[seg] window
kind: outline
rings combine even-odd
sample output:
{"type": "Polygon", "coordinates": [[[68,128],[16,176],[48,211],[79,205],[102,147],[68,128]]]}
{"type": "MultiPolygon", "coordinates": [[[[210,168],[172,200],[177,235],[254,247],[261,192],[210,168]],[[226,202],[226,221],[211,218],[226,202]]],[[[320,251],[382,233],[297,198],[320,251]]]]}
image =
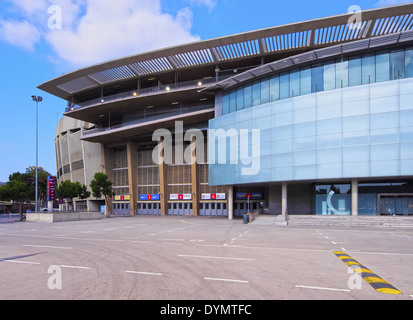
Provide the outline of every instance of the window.
{"type": "Polygon", "coordinates": [[[244,91],[244,108],[248,108],[252,106],[252,84],[250,83],[246,85],[245,84],[244,91]]]}
{"type": "Polygon", "coordinates": [[[252,87],[252,105],[255,106],[260,104],[261,102],[261,88],[260,81],[254,81],[252,87]]]}
{"type": "Polygon", "coordinates": [[[405,53],[405,76],[406,78],[413,77],[413,47],[409,47],[411,48],[406,48],[405,53]]]}
{"type": "Polygon", "coordinates": [[[234,89],[230,91],[230,103],[229,101],[230,107],[230,111],[231,113],[236,111],[237,108],[236,103],[237,102],[236,95],[236,89],[234,89]]]}
{"type": "Polygon", "coordinates": [[[280,90],[279,75],[275,75],[270,78],[270,101],[276,101],[280,99],[280,90]]]}
{"type": "Polygon", "coordinates": [[[368,53],[363,55],[362,60],[362,83],[365,84],[375,83],[376,82],[375,75],[375,54],[373,53],[368,53]]]}
{"type": "Polygon", "coordinates": [[[241,87],[237,89],[236,95],[237,103],[236,101],[237,109],[237,110],[241,110],[244,109],[244,89],[245,88],[241,87]]]}
{"type": "Polygon", "coordinates": [[[261,81],[261,104],[264,104],[270,102],[269,91],[270,89],[270,85],[269,78],[266,78],[261,81]]]}
{"type": "Polygon", "coordinates": [[[291,89],[290,97],[293,97],[298,96],[301,94],[300,89],[300,73],[298,69],[297,69],[290,71],[290,91],[291,89]]]}
{"type": "Polygon", "coordinates": [[[301,93],[302,95],[311,93],[311,69],[312,68],[309,67],[301,69],[300,74],[300,81],[301,93]]]}
{"type": "Polygon", "coordinates": [[[319,65],[313,65],[311,71],[311,81],[312,87],[311,92],[313,93],[317,92],[322,91],[324,90],[323,71],[323,65],[321,64],[317,64],[319,65]]]}
{"type": "Polygon", "coordinates": [[[224,115],[229,113],[230,111],[230,109],[229,104],[230,104],[229,100],[230,98],[229,93],[224,93],[223,96],[223,113],[224,115]]]}
{"type": "Polygon", "coordinates": [[[386,51],[380,51],[376,53],[376,81],[379,82],[384,81],[388,81],[389,79],[389,53],[386,49],[386,51]]]}
{"type": "Polygon", "coordinates": [[[399,50],[395,51],[391,51],[390,54],[389,58],[390,62],[390,80],[403,79],[404,77],[404,70],[405,64],[404,51],[402,50],[399,50]]]}
{"type": "Polygon", "coordinates": [[[360,85],[361,83],[361,57],[359,56],[353,56],[349,58],[349,86],[353,86],[360,85]]]}
{"type": "Polygon", "coordinates": [[[336,68],[335,61],[329,61],[324,64],[324,81],[323,86],[324,84],[324,90],[330,90],[335,89],[336,81],[335,77],[336,75],[336,68]]]}
{"type": "Polygon", "coordinates": [[[348,79],[349,75],[348,74],[348,58],[341,58],[336,60],[336,88],[341,88],[348,87],[349,83],[348,84],[348,79]]]}
{"type": "Polygon", "coordinates": [[[290,97],[290,85],[289,76],[289,72],[285,72],[287,73],[282,73],[280,76],[280,99],[285,99],[290,97]]]}

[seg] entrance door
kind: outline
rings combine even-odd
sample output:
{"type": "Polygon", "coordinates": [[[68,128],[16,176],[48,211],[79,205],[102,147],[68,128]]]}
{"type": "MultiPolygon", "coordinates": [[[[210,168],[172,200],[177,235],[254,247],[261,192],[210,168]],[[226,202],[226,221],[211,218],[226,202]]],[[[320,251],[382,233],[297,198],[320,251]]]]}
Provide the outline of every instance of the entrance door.
{"type": "Polygon", "coordinates": [[[379,211],[379,215],[413,215],[413,195],[379,195],[378,204],[379,211]]]}

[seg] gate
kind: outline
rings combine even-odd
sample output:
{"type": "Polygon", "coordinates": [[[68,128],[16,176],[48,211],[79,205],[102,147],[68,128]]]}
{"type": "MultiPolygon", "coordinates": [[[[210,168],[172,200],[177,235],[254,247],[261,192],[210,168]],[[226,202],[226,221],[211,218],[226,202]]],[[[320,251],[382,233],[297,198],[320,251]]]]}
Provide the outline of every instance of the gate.
{"type": "Polygon", "coordinates": [[[130,215],[129,203],[113,203],[113,207],[112,214],[115,215],[130,215]]]}
{"type": "Polygon", "coordinates": [[[378,194],[378,215],[413,215],[413,194],[378,194]]]}

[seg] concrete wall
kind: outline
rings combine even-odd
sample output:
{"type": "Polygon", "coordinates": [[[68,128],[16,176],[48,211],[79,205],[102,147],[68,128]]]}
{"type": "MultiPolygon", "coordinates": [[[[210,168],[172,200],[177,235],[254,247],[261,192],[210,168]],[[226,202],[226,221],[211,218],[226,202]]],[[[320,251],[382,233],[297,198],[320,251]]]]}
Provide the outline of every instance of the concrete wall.
{"type": "Polygon", "coordinates": [[[47,222],[51,223],[56,222],[75,221],[86,220],[98,220],[104,217],[100,212],[85,212],[79,213],[71,212],[69,213],[30,213],[26,214],[26,221],[31,222],[47,222]]]}

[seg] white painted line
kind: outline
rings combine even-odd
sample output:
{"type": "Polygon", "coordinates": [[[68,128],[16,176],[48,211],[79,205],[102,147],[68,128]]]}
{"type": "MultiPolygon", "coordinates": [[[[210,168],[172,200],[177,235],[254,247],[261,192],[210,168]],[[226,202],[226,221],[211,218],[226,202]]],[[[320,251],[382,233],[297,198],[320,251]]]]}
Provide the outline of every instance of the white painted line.
{"type": "Polygon", "coordinates": [[[335,245],[337,244],[337,243],[333,241],[330,242],[335,245]]]}
{"type": "Polygon", "coordinates": [[[40,263],[34,262],[24,261],[14,260],[0,259],[0,262],[7,262],[14,263],[25,264],[40,265],[40,263]]]}
{"type": "Polygon", "coordinates": [[[175,239],[163,238],[159,238],[156,240],[163,241],[186,241],[183,239],[175,239]]]}
{"type": "Polygon", "coordinates": [[[146,272],[130,271],[125,271],[126,273],[137,274],[148,275],[161,276],[164,274],[160,273],[154,273],[146,272]]]}
{"type": "Polygon", "coordinates": [[[72,249],[72,247],[63,247],[53,246],[37,245],[31,245],[27,244],[22,246],[26,247],[30,247],[43,248],[60,249],[72,249]]]}
{"type": "Polygon", "coordinates": [[[255,259],[243,258],[224,257],[211,256],[207,256],[189,255],[177,255],[180,257],[184,257],[201,258],[217,259],[232,260],[250,261],[255,261],[255,259]]]}
{"type": "Polygon", "coordinates": [[[209,278],[205,277],[204,279],[206,280],[213,281],[219,281],[230,282],[245,283],[249,283],[249,281],[243,280],[228,279],[214,278],[209,278]]]}
{"type": "Polygon", "coordinates": [[[180,243],[175,243],[177,242],[173,243],[161,243],[164,245],[178,245],[182,246],[184,244],[180,243]]]}
{"type": "Polygon", "coordinates": [[[90,268],[91,267],[77,266],[61,265],[60,266],[61,268],[65,268],[80,269],[84,269],[89,270],[90,268]]]}
{"type": "Polygon", "coordinates": [[[300,285],[296,285],[297,288],[303,288],[319,290],[324,290],[335,291],[350,292],[350,290],[346,289],[329,288],[320,287],[306,286],[300,285]]]}

